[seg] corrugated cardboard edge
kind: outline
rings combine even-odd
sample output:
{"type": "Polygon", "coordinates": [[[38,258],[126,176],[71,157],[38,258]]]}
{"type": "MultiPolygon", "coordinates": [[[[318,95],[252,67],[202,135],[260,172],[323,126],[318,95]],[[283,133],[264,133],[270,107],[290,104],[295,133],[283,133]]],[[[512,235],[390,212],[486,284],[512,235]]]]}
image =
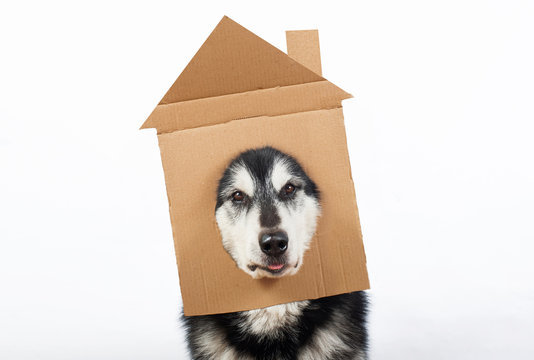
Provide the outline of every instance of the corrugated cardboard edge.
{"type": "Polygon", "coordinates": [[[341,106],[341,101],[352,96],[326,80],[317,82],[254,91],[175,103],[158,105],[140,129],[156,127],[158,134],[198,127],[198,119],[203,118],[203,126],[209,126],[234,120],[262,116],[274,116],[313,110],[328,109],[341,106]]]}

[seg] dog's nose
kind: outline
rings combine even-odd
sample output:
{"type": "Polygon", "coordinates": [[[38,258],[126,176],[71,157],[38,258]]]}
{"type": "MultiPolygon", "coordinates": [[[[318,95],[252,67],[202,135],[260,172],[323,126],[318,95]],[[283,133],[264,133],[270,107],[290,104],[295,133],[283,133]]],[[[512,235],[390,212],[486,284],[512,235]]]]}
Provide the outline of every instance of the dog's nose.
{"type": "Polygon", "coordinates": [[[268,232],[260,234],[259,244],[262,251],[266,254],[270,256],[279,256],[283,254],[287,250],[288,244],[288,238],[287,234],[283,231],[279,231],[272,233],[268,232]]]}

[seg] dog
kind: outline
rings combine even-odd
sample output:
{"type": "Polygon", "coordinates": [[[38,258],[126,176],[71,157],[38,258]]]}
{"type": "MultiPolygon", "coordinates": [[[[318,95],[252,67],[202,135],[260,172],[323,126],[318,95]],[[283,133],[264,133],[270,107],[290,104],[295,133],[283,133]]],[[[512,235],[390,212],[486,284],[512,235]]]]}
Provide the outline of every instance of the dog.
{"type": "MultiPolygon", "coordinates": [[[[223,247],[236,263],[237,267],[255,279],[266,277],[276,278],[296,274],[303,264],[304,254],[315,232],[317,220],[321,212],[319,189],[295,158],[272,147],[265,147],[245,151],[231,161],[221,177],[218,185],[215,212],[215,218],[221,234],[223,247]]],[[[365,292],[354,292],[334,296],[273,306],[261,309],[230,313],[199,316],[183,316],[190,353],[194,360],[226,359],[231,360],[367,360],[368,337],[366,323],[368,302],[365,292]]],[[[330,189],[320,189],[324,193],[330,189]]]]}

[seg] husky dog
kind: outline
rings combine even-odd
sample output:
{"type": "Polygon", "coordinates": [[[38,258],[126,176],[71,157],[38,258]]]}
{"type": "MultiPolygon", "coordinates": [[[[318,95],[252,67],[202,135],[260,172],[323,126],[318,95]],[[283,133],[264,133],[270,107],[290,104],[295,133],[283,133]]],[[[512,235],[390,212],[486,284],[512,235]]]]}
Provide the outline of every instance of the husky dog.
{"type": "MultiPolygon", "coordinates": [[[[219,182],[215,214],[224,247],[239,268],[254,278],[287,276],[297,273],[302,265],[304,254],[316,229],[317,218],[320,214],[320,198],[318,188],[294,158],[271,147],[265,147],[244,152],[231,161],[219,182]]],[[[289,303],[255,310],[214,315],[183,317],[192,358],[196,360],[213,360],[217,359],[234,360],[362,360],[367,358],[366,297],[362,291],[312,300],[289,303]]],[[[320,189],[324,193],[330,189],[320,189]]]]}

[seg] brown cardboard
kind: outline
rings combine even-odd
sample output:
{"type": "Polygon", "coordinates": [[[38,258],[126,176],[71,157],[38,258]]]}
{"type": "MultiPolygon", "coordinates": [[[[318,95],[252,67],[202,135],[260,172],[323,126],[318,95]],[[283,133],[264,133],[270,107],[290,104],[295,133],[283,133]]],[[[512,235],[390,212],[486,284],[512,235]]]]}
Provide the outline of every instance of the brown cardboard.
{"type": "MultiPolygon", "coordinates": [[[[240,311],[369,288],[365,258],[347,147],[341,101],[351,96],[320,76],[320,60],[305,60],[308,69],[225,16],[141,128],[157,128],[163,165],[185,314],[196,315],[240,311]],[[230,160],[244,150],[270,145],[296,157],[321,190],[322,215],[310,249],[306,254],[302,268],[296,275],[277,279],[253,279],[237,268],[230,256],[224,251],[214,215],[217,182],[230,160]]],[[[318,36],[303,31],[295,37],[288,35],[288,48],[299,49],[291,42],[304,36],[311,39],[306,48],[315,48],[318,57],[318,36]]],[[[305,59],[299,54],[305,47],[292,53],[296,59],[305,59]]]]}
{"type": "Polygon", "coordinates": [[[287,52],[290,57],[313,71],[319,75],[322,75],[319,39],[318,30],[301,30],[297,31],[286,31],[287,52]]]}

